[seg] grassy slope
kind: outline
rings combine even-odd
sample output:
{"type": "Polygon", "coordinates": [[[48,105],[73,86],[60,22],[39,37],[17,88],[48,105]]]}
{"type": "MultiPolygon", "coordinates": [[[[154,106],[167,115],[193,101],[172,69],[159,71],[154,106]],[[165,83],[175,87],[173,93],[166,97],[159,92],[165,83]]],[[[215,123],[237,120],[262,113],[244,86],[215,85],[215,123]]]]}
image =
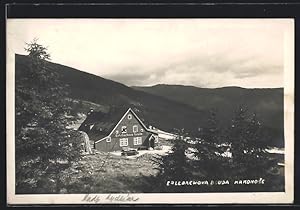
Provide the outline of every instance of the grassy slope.
{"type": "Polygon", "coordinates": [[[76,168],[70,171],[70,175],[73,181],[79,181],[80,185],[77,186],[73,184],[68,191],[71,193],[136,193],[142,193],[145,189],[144,182],[146,177],[157,174],[153,167],[152,162],[149,155],[144,155],[136,159],[128,159],[124,157],[119,157],[111,155],[107,155],[107,153],[101,153],[93,155],[89,156],[86,156],[81,160],[76,168]]]}

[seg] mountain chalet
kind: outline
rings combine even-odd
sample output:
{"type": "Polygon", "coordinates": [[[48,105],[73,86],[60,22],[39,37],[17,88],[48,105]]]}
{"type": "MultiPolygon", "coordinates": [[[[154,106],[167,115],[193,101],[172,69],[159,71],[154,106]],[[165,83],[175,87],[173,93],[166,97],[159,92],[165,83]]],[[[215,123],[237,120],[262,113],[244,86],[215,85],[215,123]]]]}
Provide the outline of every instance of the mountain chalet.
{"type": "Polygon", "coordinates": [[[108,152],[131,148],[140,149],[145,149],[154,148],[158,143],[158,134],[152,130],[146,127],[144,123],[140,119],[130,107],[123,115],[120,115],[121,111],[115,111],[111,113],[93,112],[88,113],[88,117],[87,118],[80,127],[79,130],[85,131],[88,135],[95,149],[99,151],[103,151],[108,152]]]}

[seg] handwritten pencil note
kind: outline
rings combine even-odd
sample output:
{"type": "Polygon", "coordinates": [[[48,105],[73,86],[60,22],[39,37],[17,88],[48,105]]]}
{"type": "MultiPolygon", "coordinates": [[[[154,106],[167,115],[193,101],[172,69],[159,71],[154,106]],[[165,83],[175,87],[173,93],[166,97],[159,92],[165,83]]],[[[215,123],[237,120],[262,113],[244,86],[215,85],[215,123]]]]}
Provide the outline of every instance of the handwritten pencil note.
{"type": "Polygon", "coordinates": [[[95,203],[93,204],[105,203],[108,201],[110,201],[112,203],[133,202],[135,202],[139,200],[140,198],[136,196],[130,195],[132,194],[110,194],[105,196],[101,195],[102,196],[95,194],[87,194],[83,197],[82,202],[95,203]]]}

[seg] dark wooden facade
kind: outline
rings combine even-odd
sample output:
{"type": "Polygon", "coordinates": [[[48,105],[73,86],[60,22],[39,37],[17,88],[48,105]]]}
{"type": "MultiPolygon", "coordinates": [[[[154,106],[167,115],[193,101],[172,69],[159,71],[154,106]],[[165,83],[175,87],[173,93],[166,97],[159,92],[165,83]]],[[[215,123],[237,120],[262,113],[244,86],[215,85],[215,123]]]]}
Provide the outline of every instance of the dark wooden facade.
{"type": "Polygon", "coordinates": [[[152,131],[149,130],[132,110],[128,109],[126,113],[125,113],[117,124],[112,130],[109,135],[99,140],[95,141],[95,149],[102,151],[108,152],[113,151],[117,151],[128,148],[133,148],[138,149],[140,148],[147,149],[151,147],[154,148],[158,142],[158,135],[152,131]]]}

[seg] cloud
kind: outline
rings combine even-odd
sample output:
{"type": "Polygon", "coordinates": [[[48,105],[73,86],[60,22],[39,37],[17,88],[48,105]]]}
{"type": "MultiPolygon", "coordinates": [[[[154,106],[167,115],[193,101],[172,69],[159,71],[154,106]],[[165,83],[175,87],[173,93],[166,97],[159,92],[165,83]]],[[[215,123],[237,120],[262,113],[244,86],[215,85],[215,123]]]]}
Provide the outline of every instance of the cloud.
{"type": "Polygon", "coordinates": [[[173,20],[161,19],[124,19],[120,20],[106,19],[85,19],[47,20],[43,19],[29,20],[19,19],[8,21],[8,31],[10,42],[9,48],[17,53],[23,53],[24,42],[28,42],[37,36],[44,46],[48,46],[53,61],[79,69],[100,76],[123,83],[129,86],[136,85],[154,85],[159,83],[192,85],[202,87],[216,87],[230,85],[235,85],[245,87],[278,87],[283,86],[284,46],[284,34],[287,27],[292,24],[284,20],[251,19],[247,20],[205,19],[177,19],[173,20]]]}
{"type": "Polygon", "coordinates": [[[230,85],[244,86],[247,85],[247,79],[256,79],[256,81],[253,85],[267,86],[267,80],[263,79],[266,77],[273,78],[275,77],[276,85],[283,83],[283,66],[279,65],[274,65],[270,63],[265,63],[255,56],[245,57],[240,58],[233,61],[226,59],[226,56],[221,54],[211,56],[201,55],[187,58],[186,60],[168,62],[160,67],[156,68],[148,68],[146,69],[142,66],[138,66],[124,67],[123,70],[116,74],[106,76],[112,79],[121,82],[129,86],[138,85],[171,84],[194,85],[200,87],[214,87],[230,85]]]}
{"type": "Polygon", "coordinates": [[[151,80],[151,75],[145,74],[126,73],[120,73],[118,74],[111,75],[110,74],[109,79],[120,82],[121,83],[125,84],[129,86],[136,85],[134,86],[144,85],[145,81],[147,81],[151,80]]]}

